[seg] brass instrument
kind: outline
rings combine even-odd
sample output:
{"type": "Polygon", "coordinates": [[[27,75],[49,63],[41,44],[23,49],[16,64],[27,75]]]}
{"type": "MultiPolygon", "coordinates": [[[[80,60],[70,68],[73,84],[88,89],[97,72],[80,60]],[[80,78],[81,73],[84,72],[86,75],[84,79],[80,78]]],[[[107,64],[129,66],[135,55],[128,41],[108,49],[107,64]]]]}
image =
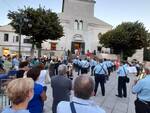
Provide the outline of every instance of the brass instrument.
{"type": "Polygon", "coordinates": [[[145,78],[146,74],[145,70],[143,69],[140,73],[138,77],[137,76],[137,80],[141,80],[141,79],[145,78]]]}

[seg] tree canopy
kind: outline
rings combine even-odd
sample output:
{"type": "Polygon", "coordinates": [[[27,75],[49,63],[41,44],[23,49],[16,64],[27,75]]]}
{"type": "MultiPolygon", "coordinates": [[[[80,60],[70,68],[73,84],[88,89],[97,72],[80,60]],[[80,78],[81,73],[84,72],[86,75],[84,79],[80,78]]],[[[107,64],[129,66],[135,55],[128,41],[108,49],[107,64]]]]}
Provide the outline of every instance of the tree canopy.
{"type": "Polygon", "coordinates": [[[144,49],[144,60],[146,61],[150,61],[150,33],[148,33],[147,36],[147,44],[145,48],[144,49]]]}
{"type": "Polygon", "coordinates": [[[13,26],[16,31],[16,33],[19,33],[19,29],[21,26],[21,33],[22,35],[31,36],[31,42],[37,46],[37,48],[41,48],[41,43],[49,39],[52,40],[56,40],[62,37],[63,35],[63,28],[60,24],[60,21],[56,13],[51,11],[50,9],[46,10],[46,9],[39,6],[40,7],[36,9],[29,7],[24,7],[24,9],[19,9],[16,11],[9,11],[8,16],[8,18],[12,20],[10,24],[13,26]]]}
{"type": "Polygon", "coordinates": [[[115,54],[123,54],[123,58],[126,59],[131,56],[135,53],[136,49],[140,49],[144,47],[147,43],[147,32],[143,24],[143,23],[137,21],[135,22],[125,22],[119,25],[115,28],[110,31],[109,31],[104,34],[100,36],[99,35],[99,40],[102,45],[102,46],[112,48],[115,54]]]}

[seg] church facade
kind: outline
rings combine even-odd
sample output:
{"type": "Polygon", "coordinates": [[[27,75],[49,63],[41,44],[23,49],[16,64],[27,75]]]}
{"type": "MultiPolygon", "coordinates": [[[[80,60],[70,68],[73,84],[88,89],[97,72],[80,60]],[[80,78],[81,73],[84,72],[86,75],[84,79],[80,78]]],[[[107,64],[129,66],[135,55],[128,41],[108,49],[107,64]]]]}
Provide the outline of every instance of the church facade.
{"type": "Polygon", "coordinates": [[[51,50],[70,50],[73,54],[76,49],[77,49],[84,53],[88,50],[92,52],[92,51],[96,50],[97,51],[100,47],[98,36],[99,33],[103,34],[104,33],[112,29],[112,26],[109,24],[99,19],[94,16],[94,10],[95,0],[63,0],[62,11],[62,12],[58,14],[61,24],[63,27],[64,31],[64,35],[60,40],[54,41],[45,42],[43,45],[43,49],[49,49],[49,46],[51,50]]]}

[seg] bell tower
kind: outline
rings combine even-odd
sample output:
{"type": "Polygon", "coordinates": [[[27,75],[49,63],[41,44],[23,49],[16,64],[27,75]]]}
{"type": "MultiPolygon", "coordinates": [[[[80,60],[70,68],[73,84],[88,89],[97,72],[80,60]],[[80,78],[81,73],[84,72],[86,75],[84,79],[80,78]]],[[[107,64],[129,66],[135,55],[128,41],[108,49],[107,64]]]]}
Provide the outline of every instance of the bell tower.
{"type": "Polygon", "coordinates": [[[94,16],[94,6],[96,2],[94,1],[96,0],[63,0],[62,5],[62,12],[68,14],[66,15],[82,16],[86,17],[89,16],[94,16]]]}
{"type": "Polygon", "coordinates": [[[62,3],[62,12],[64,12],[64,8],[65,0],[63,0],[62,3]]]}

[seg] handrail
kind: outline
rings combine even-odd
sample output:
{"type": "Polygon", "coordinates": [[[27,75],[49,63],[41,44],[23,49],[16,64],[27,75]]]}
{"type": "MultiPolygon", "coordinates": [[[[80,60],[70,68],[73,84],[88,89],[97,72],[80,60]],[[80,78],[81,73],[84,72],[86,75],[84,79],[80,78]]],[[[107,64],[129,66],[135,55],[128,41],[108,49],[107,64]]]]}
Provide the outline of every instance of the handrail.
{"type": "Polygon", "coordinates": [[[11,105],[10,101],[7,96],[5,91],[6,89],[7,84],[8,84],[11,79],[1,79],[0,82],[0,111],[7,106],[11,105]]]}

